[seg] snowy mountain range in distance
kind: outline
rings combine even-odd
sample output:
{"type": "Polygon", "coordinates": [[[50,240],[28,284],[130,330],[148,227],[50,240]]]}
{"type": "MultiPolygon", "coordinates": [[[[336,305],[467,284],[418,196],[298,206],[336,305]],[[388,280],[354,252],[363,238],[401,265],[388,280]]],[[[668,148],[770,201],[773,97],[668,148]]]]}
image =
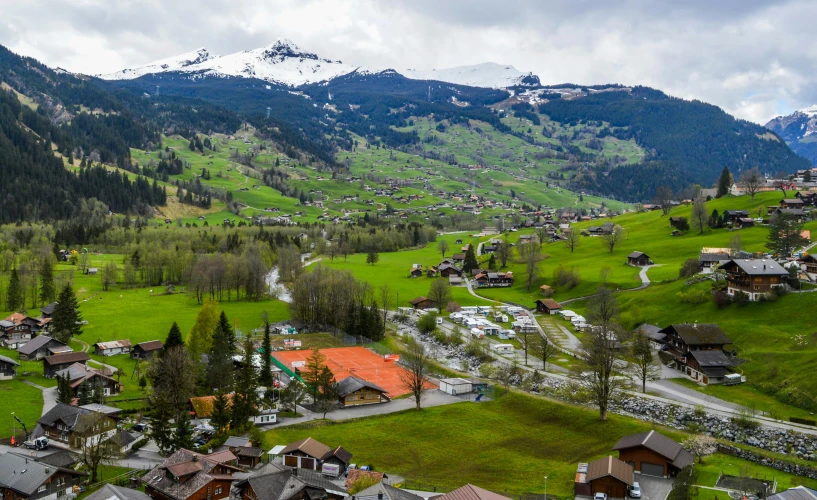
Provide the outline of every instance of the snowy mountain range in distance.
{"type": "MultiPolygon", "coordinates": [[[[104,80],[129,80],[152,74],[171,72],[189,73],[192,79],[204,76],[257,78],[268,82],[291,87],[328,81],[355,72],[362,74],[378,74],[389,69],[375,70],[361,66],[346,64],[338,60],[325,59],[303,50],[290,40],[280,38],[268,46],[221,56],[213,55],[205,47],[143,65],[124,69],[111,73],[94,75],[104,80]]],[[[490,88],[504,88],[520,86],[539,86],[539,79],[531,73],[522,73],[512,66],[489,63],[423,71],[410,69],[396,71],[406,78],[420,80],[432,80],[467,86],[490,88]]]]}

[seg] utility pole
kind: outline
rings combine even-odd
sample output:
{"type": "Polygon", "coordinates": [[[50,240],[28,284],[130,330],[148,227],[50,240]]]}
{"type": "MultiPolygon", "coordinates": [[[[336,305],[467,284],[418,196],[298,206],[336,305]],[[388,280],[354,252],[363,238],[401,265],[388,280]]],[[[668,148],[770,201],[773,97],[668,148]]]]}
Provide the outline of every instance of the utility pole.
{"type": "Polygon", "coordinates": [[[547,500],[547,481],[548,477],[546,476],[544,476],[544,489],[545,487],[544,494],[544,500],[547,500]]]}

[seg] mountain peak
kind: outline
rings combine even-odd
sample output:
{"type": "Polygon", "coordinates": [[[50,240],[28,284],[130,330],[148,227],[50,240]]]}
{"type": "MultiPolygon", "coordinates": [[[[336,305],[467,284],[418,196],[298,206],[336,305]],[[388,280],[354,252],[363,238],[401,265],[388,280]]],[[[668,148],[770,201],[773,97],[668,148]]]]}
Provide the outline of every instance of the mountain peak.
{"type": "Polygon", "coordinates": [[[816,104],[800,110],[798,111],[811,117],[817,116],[817,104],[816,104]]]}

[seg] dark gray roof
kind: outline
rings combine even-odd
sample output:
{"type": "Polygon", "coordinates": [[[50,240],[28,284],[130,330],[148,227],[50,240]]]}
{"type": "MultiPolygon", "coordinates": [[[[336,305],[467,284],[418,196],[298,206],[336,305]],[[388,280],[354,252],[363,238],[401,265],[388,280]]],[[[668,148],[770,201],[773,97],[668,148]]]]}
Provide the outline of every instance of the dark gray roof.
{"type": "Polygon", "coordinates": [[[648,324],[643,324],[636,328],[636,333],[642,333],[648,338],[655,341],[661,341],[665,338],[665,334],[661,333],[661,329],[659,326],[648,324]]]}
{"type": "Polygon", "coordinates": [[[275,463],[264,465],[256,474],[248,478],[247,482],[251,485],[259,500],[286,500],[306,488],[329,491],[336,495],[346,494],[345,488],[334,483],[319,472],[306,469],[294,469],[275,463]]]}
{"type": "Polygon", "coordinates": [[[61,469],[57,467],[38,462],[30,458],[10,452],[0,455],[0,485],[7,488],[27,496],[34,494],[38,488],[58,471],[67,472],[78,476],[86,474],[66,469],[61,469]]]}
{"type": "Polygon", "coordinates": [[[729,261],[729,255],[724,253],[700,253],[698,261],[701,262],[712,262],[729,261]]]}
{"type": "Polygon", "coordinates": [[[650,257],[648,255],[642,252],[638,251],[635,251],[628,255],[628,258],[638,258],[642,256],[646,257],[650,257]]]}
{"type": "Polygon", "coordinates": [[[653,430],[644,432],[623,437],[619,441],[612,449],[619,450],[642,446],[664,457],[677,468],[682,468],[693,463],[695,457],[687,451],[677,442],[653,430]]]}
{"type": "Polygon", "coordinates": [[[90,411],[74,406],[62,403],[58,403],[37,421],[39,423],[45,425],[52,426],[59,422],[61,422],[70,428],[71,428],[76,424],[78,416],[81,414],[90,413],[90,411]]]}
{"type": "Polygon", "coordinates": [[[714,349],[710,350],[705,350],[691,351],[685,355],[693,357],[698,362],[701,367],[714,367],[718,366],[723,367],[728,367],[732,366],[732,363],[720,349],[714,349]]]}
{"type": "Polygon", "coordinates": [[[53,302],[40,308],[41,314],[45,315],[49,315],[53,314],[54,309],[58,302],[53,302]]]}
{"type": "Polygon", "coordinates": [[[247,447],[251,445],[251,440],[247,437],[229,436],[225,442],[224,441],[224,446],[229,447],[247,447]]]}
{"type": "Polygon", "coordinates": [[[137,440],[130,433],[123,429],[119,429],[116,434],[110,437],[107,441],[108,441],[121,448],[137,440]]]}
{"type": "Polygon", "coordinates": [[[2,355],[0,355],[0,362],[5,363],[11,364],[16,366],[20,366],[18,362],[12,359],[2,355]]]}
{"type": "Polygon", "coordinates": [[[79,461],[79,456],[76,454],[67,450],[61,450],[37,459],[38,462],[58,467],[70,468],[79,461]]]}
{"type": "Polygon", "coordinates": [[[152,499],[148,495],[141,491],[109,484],[105,484],[104,486],[87,497],[86,500],[148,500],[152,499]]]}
{"type": "Polygon", "coordinates": [[[814,490],[801,485],[797,487],[782,491],[774,495],[769,496],[767,500],[817,500],[817,491],[814,490]]]}
{"type": "MultiPolygon", "coordinates": [[[[377,500],[381,497],[386,500],[424,500],[422,497],[381,482],[371,486],[355,494],[354,497],[357,500],[377,500]]],[[[345,500],[351,500],[353,496],[347,496],[345,500]]]]}
{"type": "Polygon", "coordinates": [[[715,324],[694,324],[685,323],[681,324],[673,324],[661,330],[662,333],[668,334],[675,331],[687,345],[704,345],[713,344],[717,345],[732,344],[731,339],[715,324]]]}
{"type": "MultiPolygon", "coordinates": [[[[33,354],[37,350],[44,346],[54,339],[50,337],[45,335],[41,335],[36,337],[35,337],[25,344],[18,349],[18,352],[22,354],[29,355],[33,354]]],[[[64,344],[54,341],[55,342],[64,345],[64,344]]]]}
{"type": "Polygon", "coordinates": [[[749,214],[750,213],[746,210],[727,210],[723,212],[729,216],[745,216],[749,214]]]}
{"type": "Polygon", "coordinates": [[[772,259],[733,259],[721,266],[723,268],[728,267],[733,264],[738,267],[751,276],[784,276],[789,274],[789,272],[772,259]]]}
{"type": "Polygon", "coordinates": [[[338,383],[336,388],[339,396],[344,397],[366,387],[386,394],[386,390],[372,383],[355,376],[349,376],[338,383]]]}
{"type": "Polygon", "coordinates": [[[145,351],[149,351],[161,349],[163,348],[163,343],[159,340],[151,340],[153,341],[148,341],[137,344],[134,348],[138,347],[145,351]]]}

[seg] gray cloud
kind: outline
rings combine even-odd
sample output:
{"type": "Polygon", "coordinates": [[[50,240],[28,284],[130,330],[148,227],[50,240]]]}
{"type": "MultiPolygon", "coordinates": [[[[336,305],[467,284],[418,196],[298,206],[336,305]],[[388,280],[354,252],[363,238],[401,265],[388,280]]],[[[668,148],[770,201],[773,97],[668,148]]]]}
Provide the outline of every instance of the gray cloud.
{"type": "Polygon", "coordinates": [[[88,73],[100,73],[149,62],[203,46],[221,54],[263,46],[283,36],[324,57],[375,68],[419,68],[446,67],[490,61],[513,65],[523,71],[534,71],[545,83],[614,83],[650,85],[676,96],[708,101],[741,118],[758,122],[817,102],[817,39],[812,35],[817,4],[808,1],[696,0],[677,2],[649,0],[546,2],[531,0],[390,0],[278,0],[274,1],[226,0],[177,1],[55,0],[0,0],[0,42],[17,52],[37,58],[50,65],[88,73]]]}

